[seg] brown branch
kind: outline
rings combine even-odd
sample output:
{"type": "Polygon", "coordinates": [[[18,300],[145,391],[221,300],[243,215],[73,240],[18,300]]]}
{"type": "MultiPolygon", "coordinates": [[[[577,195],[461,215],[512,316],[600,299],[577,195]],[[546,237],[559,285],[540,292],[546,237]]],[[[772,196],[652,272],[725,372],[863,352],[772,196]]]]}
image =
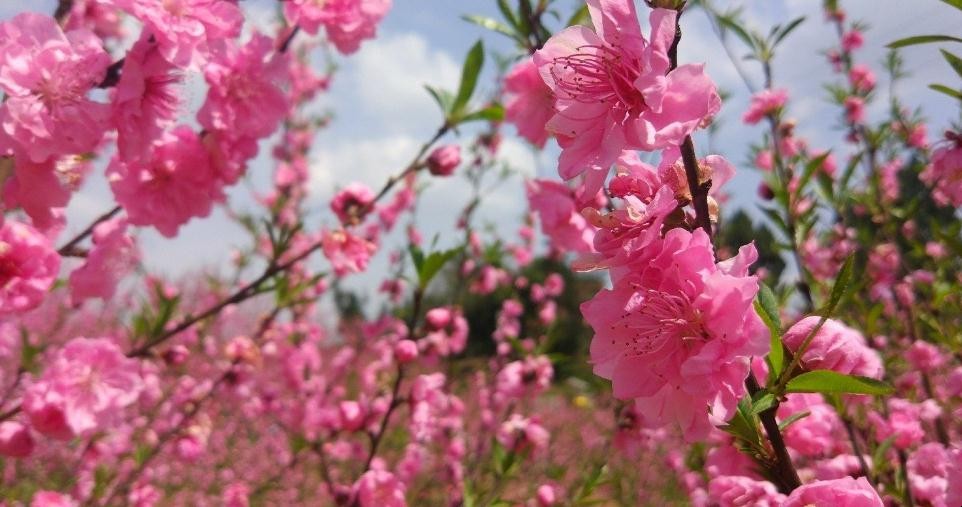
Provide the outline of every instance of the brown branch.
{"type": "Polygon", "coordinates": [[[97,218],[86,228],[84,230],[58,249],[58,254],[62,256],[67,256],[75,253],[75,248],[85,239],[92,234],[97,225],[112,218],[122,210],[121,206],[117,206],[97,218]]]}
{"type": "MultiPolygon", "coordinates": [[[[792,462],[775,416],[778,406],[777,400],[772,407],[760,413],[759,417],[772,447],[774,461],[769,470],[776,485],[781,492],[787,494],[801,485],[800,480],[792,462]]],[[[712,238],[712,231],[707,201],[708,192],[711,186],[711,180],[701,185],[698,175],[698,163],[693,143],[689,134],[684,140],[681,151],[687,179],[692,197],[692,204],[696,213],[696,223],[712,238]]],[[[676,32],[668,53],[670,61],[669,72],[677,68],[677,52],[682,33],[679,22],[681,14],[679,9],[676,20],[676,32]]],[[[753,373],[750,371],[744,383],[750,396],[754,395],[762,390],[753,373]]]]}

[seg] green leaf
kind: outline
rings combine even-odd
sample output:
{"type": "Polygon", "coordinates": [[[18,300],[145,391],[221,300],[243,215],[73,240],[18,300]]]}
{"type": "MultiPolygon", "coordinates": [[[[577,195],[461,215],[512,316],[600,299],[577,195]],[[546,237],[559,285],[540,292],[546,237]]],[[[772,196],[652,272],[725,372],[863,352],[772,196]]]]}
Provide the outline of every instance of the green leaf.
{"type": "Polygon", "coordinates": [[[781,335],[781,323],[778,308],[778,302],[772,290],[765,283],[760,283],[757,297],[761,310],[759,314],[774,335],[781,335]]]}
{"type": "Polygon", "coordinates": [[[746,397],[739,401],[738,408],[732,418],[726,425],[720,428],[753,447],[761,448],[761,440],[755,419],[751,412],[752,403],[750,398],[746,397]]]}
{"type": "Polygon", "coordinates": [[[451,106],[450,114],[456,117],[461,114],[474,92],[477,84],[479,74],[483,65],[484,57],[484,48],[481,40],[478,40],[469,51],[466,57],[462,70],[461,80],[458,91],[451,106]]]}
{"type": "Polygon", "coordinates": [[[960,10],[962,10],[962,0],[940,0],[943,2],[960,10]]]}
{"type": "Polygon", "coordinates": [[[416,272],[420,273],[424,264],[424,254],[422,250],[417,246],[412,244],[409,248],[409,252],[412,258],[415,268],[416,272]]]}
{"type": "Polygon", "coordinates": [[[463,484],[462,507],[475,507],[477,501],[476,496],[469,480],[464,480],[463,484]]]}
{"type": "Polygon", "coordinates": [[[433,252],[422,260],[418,269],[418,276],[421,289],[426,288],[429,283],[445,264],[461,252],[463,248],[460,247],[439,252],[433,252]]]}
{"type": "Polygon", "coordinates": [[[498,0],[497,2],[499,9],[506,20],[511,25],[517,30],[520,30],[520,25],[515,14],[510,7],[507,0],[498,0]]]}
{"type": "Polygon", "coordinates": [[[888,462],[888,461],[884,456],[894,443],[894,442],[899,435],[900,434],[896,433],[883,440],[875,450],[873,454],[873,465],[872,470],[876,472],[884,470],[888,462]]]}
{"type": "Polygon", "coordinates": [[[754,303],[756,312],[769,329],[770,333],[770,352],[767,358],[769,369],[769,379],[777,379],[783,369],[784,363],[784,350],[781,341],[781,323],[776,299],[770,288],[766,284],[762,283],[759,288],[757,299],[754,303]]]}
{"type": "Polygon", "coordinates": [[[922,35],[920,36],[914,36],[897,40],[887,45],[887,47],[894,49],[914,45],[938,42],[958,42],[962,43],[962,39],[956,37],[945,35],[922,35]]]}
{"type": "Polygon", "coordinates": [[[732,18],[723,16],[718,16],[717,19],[720,25],[725,29],[731,30],[732,32],[748,46],[753,49],[756,47],[753,39],[747,31],[743,28],[732,18]]]}
{"type": "Polygon", "coordinates": [[[962,59],[955,55],[943,49],[939,49],[945,59],[960,77],[962,77],[962,59]]]}
{"type": "Polygon", "coordinates": [[[427,85],[425,85],[425,89],[429,92],[441,109],[444,116],[448,118],[454,98],[454,96],[449,91],[427,85]]]}
{"type": "Polygon", "coordinates": [[[957,99],[962,100],[962,91],[955,90],[951,88],[944,85],[938,84],[930,84],[929,87],[931,89],[950,96],[957,99]]]}
{"type": "Polygon", "coordinates": [[[894,391],[892,387],[885,383],[875,379],[867,377],[848,375],[829,370],[815,370],[800,374],[789,381],[786,386],[786,393],[847,393],[854,394],[887,395],[894,391]]]}
{"type": "Polygon", "coordinates": [[[783,39],[803,22],[806,20],[805,16],[800,16],[802,17],[797,18],[792,21],[778,33],[774,41],[773,42],[773,46],[779,44],[783,39]]]}
{"type": "Polygon", "coordinates": [[[854,254],[847,257],[837,276],[829,298],[829,302],[825,310],[824,316],[827,318],[830,317],[849,288],[854,278],[854,254]]]}
{"type": "Polygon", "coordinates": [[[759,414],[775,406],[777,402],[777,400],[773,394],[761,391],[765,393],[758,399],[753,402],[751,413],[753,415],[759,414]]]}
{"type": "Polygon", "coordinates": [[[488,17],[476,15],[463,15],[460,17],[464,20],[492,31],[494,31],[515,39],[516,35],[515,31],[510,27],[494,19],[488,17]]]}
{"type": "Polygon", "coordinates": [[[810,415],[810,411],[801,411],[793,414],[779,423],[778,425],[780,430],[784,430],[792,424],[797,421],[801,419],[810,415]]]}
{"type": "Polygon", "coordinates": [[[498,122],[503,120],[504,116],[504,107],[500,104],[494,104],[461,117],[457,123],[464,123],[481,120],[498,122]]]}
{"type": "Polygon", "coordinates": [[[830,150],[810,160],[806,165],[797,186],[799,194],[803,191],[805,187],[809,182],[814,174],[824,163],[824,162],[830,154],[830,150]]]}

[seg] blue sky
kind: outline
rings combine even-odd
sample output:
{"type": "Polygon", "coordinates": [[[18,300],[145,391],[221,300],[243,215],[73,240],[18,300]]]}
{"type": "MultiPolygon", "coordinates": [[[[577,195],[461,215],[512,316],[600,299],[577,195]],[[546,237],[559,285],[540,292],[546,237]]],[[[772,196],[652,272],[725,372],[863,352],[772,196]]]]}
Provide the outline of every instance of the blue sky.
{"type": "MultiPolygon", "coordinates": [[[[312,155],[313,214],[309,228],[335,223],[325,204],[336,188],[355,180],[377,187],[407,161],[441,121],[435,106],[423,89],[423,83],[455,87],[460,70],[460,57],[481,36],[489,50],[508,54],[512,49],[507,39],[458,19],[464,12],[498,17],[494,0],[398,0],[379,29],[379,38],[368,42],[352,57],[335,57],[339,67],[332,89],[322,102],[337,115],[332,126],[318,136],[312,155]]],[[[837,137],[838,112],[827,102],[821,83],[834,78],[819,51],[835,44],[833,29],[823,19],[818,0],[716,0],[717,6],[745,5],[749,23],[762,29],[804,14],[809,18],[787,41],[775,63],[777,85],[789,88],[792,97],[791,114],[799,120],[798,132],[816,147],[829,147],[837,137]]],[[[761,137],[761,129],[743,127],[738,120],[749,96],[699,10],[684,16],[681,62],[707,61],[707,70],[720,87],[734,94],[721,113],[722,131],[712,143],[713,148],[741,167],[747,158],[748,143],[761,137]]],[[[865,20],[870,26],[866,47],[858,53],[858,60],[876,65],[884,55],[884,44],[903,36],[927,33],[957,33],[962,23],[962,12],[952,10],[937,0],[850,0],[843,3],[852,18],[865,20]]],[[[246,237],[219,212],[208,219],[191,221],[176,240],[164,240],[149,230],[141,233],[148,269],[171,275],[221,266],[231,245],[246,245],[246,237]]],[[[920,107],[931,122],[930,138],[959,115],[952,101],[925,88],[929,82],[952,82],[952,74],[934,46],[921,46],[904,52],[912,76],[898,91],[909,106],[920,107]]],[[[466,183],[456,177],[431,184],[418,211],[419,222],[427,238],[438,232],[451,240],[455,217],[468,198],[466,183]]],[[[479,217],[511,236],[525,208],[521,178],[517,176],[500,187],[483,209],[479,217]]],[[[94,176],[73,200],[68,211],[68,234],[84,228],[91,218],[112,207],[101,176],[94,176]]],[[[556,150],[539,155],[517,139],[509,136],[504,142],[503,157],[523,175],[553,176],[556,150]]],[[[742,169],[727,190],[733,195],[732,205],[752,207],[759,179],[751,169],[742,169]]],[[[32,2],[0,1],[0,19],[8,19],[23,9],[52,13],[55,1],[41,0],[32,2]]],[[[264,23],[277,4],[267,0],[247,0],[242,3],[259,25],[264,23]]],[[[198,107],[203,98],[203,80],[193,75],[187,89],[188,109],[198,107]]],[[[252,166],[254,185],[263,189],[271,173],[265,156],[252,166]]],[[[249,186],[241,185],[231,191],[229,199],[240,207],[252,206],[249,186]]],[[[375,263],[372,274],[354,277],[348,285],[369,286],[376,281],[384,260],[375,263]]],[[[580,3],[574,0],[559,0],[555,3],[566,13],[580,3]]],[[[482,89],[493,88],[490,59],[482,89]]],[[[873,114],[880,114],[886,100],[880,100],[873,114]]],[[[701,152],[707,146],[704,138],[696,140],[701,152]]]]}

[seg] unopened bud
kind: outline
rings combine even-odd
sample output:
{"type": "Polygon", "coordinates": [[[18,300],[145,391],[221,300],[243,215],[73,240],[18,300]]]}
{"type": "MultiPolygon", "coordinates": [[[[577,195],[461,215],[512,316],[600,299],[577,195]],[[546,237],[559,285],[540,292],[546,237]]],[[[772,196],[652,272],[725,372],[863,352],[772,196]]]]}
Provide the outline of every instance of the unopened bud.
{"type": "Polygon", "coordinates": [[[460,148],[458,145],[445,145],[434,150],[429,157],[427,161],[428,168],[431,173],[436,176],[450,176],[461,163],[460,148]]]}

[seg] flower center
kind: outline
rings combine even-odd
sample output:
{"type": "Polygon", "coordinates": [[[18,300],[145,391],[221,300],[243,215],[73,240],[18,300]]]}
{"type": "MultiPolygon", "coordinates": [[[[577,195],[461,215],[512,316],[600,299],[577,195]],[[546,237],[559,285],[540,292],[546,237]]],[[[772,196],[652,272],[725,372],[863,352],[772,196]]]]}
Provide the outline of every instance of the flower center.
{"type": "Polygon", "coordinates": [[[693,307],[688,296],[684,294],[675,295],[649,289],[644,293],[644,300],[632,327],[638,330],[631,350],[638,355],[654,353],[673,343],[685,343],[706,338],[699,311],[693,307]]]}
{"type": "Polygon", "coordinates": [[[645,106],[642,96],[634,86],[634,82],[640,74],[640,63],[637,59],[631,58],[609,47],[588,45],[579,47],[575,53],[555,59],[551,71],[559,91],[568,96],[563,97],[585,103],[595,103],[614,102],[625,109],[637,111],[645,106]]]}

